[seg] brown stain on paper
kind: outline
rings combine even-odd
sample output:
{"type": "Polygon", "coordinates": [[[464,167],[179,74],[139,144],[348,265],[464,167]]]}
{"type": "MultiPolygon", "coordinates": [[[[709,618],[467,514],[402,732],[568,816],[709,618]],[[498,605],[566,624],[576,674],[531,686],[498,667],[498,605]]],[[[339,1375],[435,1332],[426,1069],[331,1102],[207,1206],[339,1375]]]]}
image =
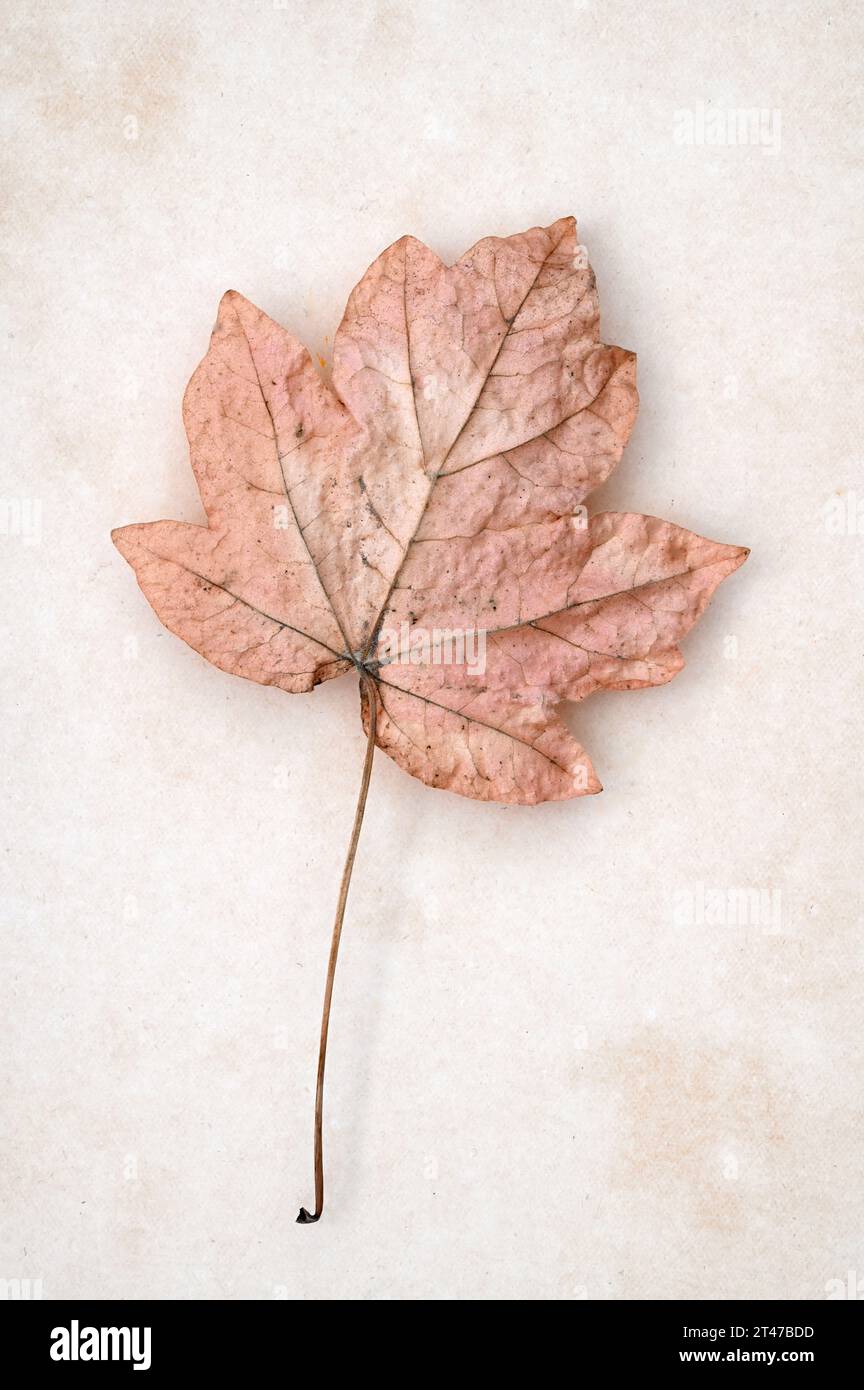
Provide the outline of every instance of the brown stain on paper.
{"type": "Polygon", "coordinates": [[[598,1075],[605,1085],[614,1085],[619,1094],[622,1124],[620,1152],[609,1177],[619,1188],[635,1188],[692,1208],[693,1223],[704,1230],[730,1232],[745,1223],[754,1188],[770,1175],[778,1151],[787,1140],[784,1118],[790,1111],[790,1088],[777,1084],[765,1059],[753,1051],[711,1046],[699,1041],[683,1043],[654,1024],[641,1026],[626,1044],[609,1044],[600,1051],[598,1075]]]}
{"type": "Polygon", "coordinates": [[[59,133],[114,132],[121,143],[137,144],[124,135],[123,120],[134,116],[139,123],[141,138],[181,111],[195,84],[192,72],[198,41],[192,29],[178,21],[150,25],[131,33],[127,30],[106,36],[106,53],[97,64],[67,41],[62,33],[48,43],[45,34],[22,26],[16,33],[16,71],[7,75],[9,82],[31,96],[35,113],[59,133]]]}

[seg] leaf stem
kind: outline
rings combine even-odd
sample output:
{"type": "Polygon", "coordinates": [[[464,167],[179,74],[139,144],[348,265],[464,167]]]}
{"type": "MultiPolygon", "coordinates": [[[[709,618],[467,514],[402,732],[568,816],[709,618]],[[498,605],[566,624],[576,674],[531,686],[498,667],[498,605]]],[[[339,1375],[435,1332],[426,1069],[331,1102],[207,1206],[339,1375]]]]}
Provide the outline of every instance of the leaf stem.
{"type": "Polygon", "coordinates": [[[315,1208],[312,1215],[302,1206],[297,1219],[298,1224],[307,1224],[319,1221],[324,1205],[323,1141],[322,1132],[324,1082],[329,1023],[334,981],[343,921],[370,781],[375,744],[377,713],[377,695],[373,678],[366,670],[361,670],[361,690],[368,707],[368,739],[361,783],[351,837],[343,871],[331,941],[324,996],[320,1037],[317,1074],[314,1128],[314,1164],[315,1208]]]}

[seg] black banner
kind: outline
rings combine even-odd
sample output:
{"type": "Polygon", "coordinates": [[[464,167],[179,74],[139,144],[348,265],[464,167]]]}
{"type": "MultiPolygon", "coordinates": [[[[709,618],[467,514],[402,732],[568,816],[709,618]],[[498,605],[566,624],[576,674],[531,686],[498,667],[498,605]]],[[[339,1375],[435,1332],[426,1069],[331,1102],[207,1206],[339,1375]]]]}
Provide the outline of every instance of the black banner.
{"type": "MultiPolygon", "coordinates": [[[[296,1310],[281,1302],[124,1302],[26,1301],[4,1302],[3,1345],[14,1345],[14,1365],[22,1373],[99,1376],[103,1370],[152,1377],[187,1370],[201,1376],[246,1372],[292,1356],[299,1337],[313,1344],[315,1309],[296,1310]]],[[[846,1374],[858,1363],[863,1322],[860,1302],[839,1300],[820,1302],[572,1302],[567,1310],[566,1341],[561,1348],[577,1372],[583,1364],[611,1373],[646,1370],[660,1372],[706,1366],[800,1372],[799,1368],[846,1374]]],[[[424,1348],[423,1371],[429,1371],[428,1349],[424,1348]]],[[[495,1342],[482,1344],[494,1356],[495,1342]]]]}

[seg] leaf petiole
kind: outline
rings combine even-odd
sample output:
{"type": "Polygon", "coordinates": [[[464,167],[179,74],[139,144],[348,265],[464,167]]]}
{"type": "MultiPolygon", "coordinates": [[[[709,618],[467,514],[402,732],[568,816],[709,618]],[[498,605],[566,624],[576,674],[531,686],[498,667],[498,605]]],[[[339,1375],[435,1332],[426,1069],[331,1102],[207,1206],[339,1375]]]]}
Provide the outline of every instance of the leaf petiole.
{"type": "Polygon", "coordinates": [[[311,1214],[302,1206],[296,1221],[302,1225],[319,1221],[324,1207],[323,1137],[322,1132],[324,1081],[329,1023],[336,966],[345,910],[370,781],[375,744],[377,713],[377,695],[374,681],[368,671],[360,669],[361,693],[368,710],[368,740],[361,783],[352,832],[342,876],[332,936],[324,994],[317,1073],[314,1128],[314,1163],[315,1209],[311,1214]]]}

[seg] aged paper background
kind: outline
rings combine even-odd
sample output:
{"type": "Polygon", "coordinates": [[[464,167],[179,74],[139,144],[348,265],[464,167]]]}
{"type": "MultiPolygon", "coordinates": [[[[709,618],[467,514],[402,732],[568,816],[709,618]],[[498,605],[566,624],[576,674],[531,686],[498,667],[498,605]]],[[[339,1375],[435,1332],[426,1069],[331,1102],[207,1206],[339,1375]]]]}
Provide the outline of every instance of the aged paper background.
{"type": "Polygon", "coordinates": [[[5,2],[4,366],[7,439],[3,462],[4,772],[2,1275],[56,1297],[514,1299],[775,1297],[816,1299],[863,1278],[860,609],[864,500],[861,445],[860,6],[841,3],[392,3],[5,2]],[[600,797],[534,809],[497,809],[424,788],[379,754],[347,918],[327,1082],[329,1213],[314,1229],[293,1224],[299,1203],[310,1203],[314,1057],[332,911],[364,750],[352,678],[296,698],[221,674],[161,628],[107,534],[126,521],[202,518],[180,424],[180,400],[226,287],[238,288],[327,358],[346,294],[378,251],[408,230],[451,260],[481,235],[514,231],[574,211],[598,276],[606,339],[638,351],[642,414],[618,472],[592,503],[655,513],[753,552],[685,645],[688,668],[666,689],[595,697],[572,714],[607,789],[600,797]]]}

